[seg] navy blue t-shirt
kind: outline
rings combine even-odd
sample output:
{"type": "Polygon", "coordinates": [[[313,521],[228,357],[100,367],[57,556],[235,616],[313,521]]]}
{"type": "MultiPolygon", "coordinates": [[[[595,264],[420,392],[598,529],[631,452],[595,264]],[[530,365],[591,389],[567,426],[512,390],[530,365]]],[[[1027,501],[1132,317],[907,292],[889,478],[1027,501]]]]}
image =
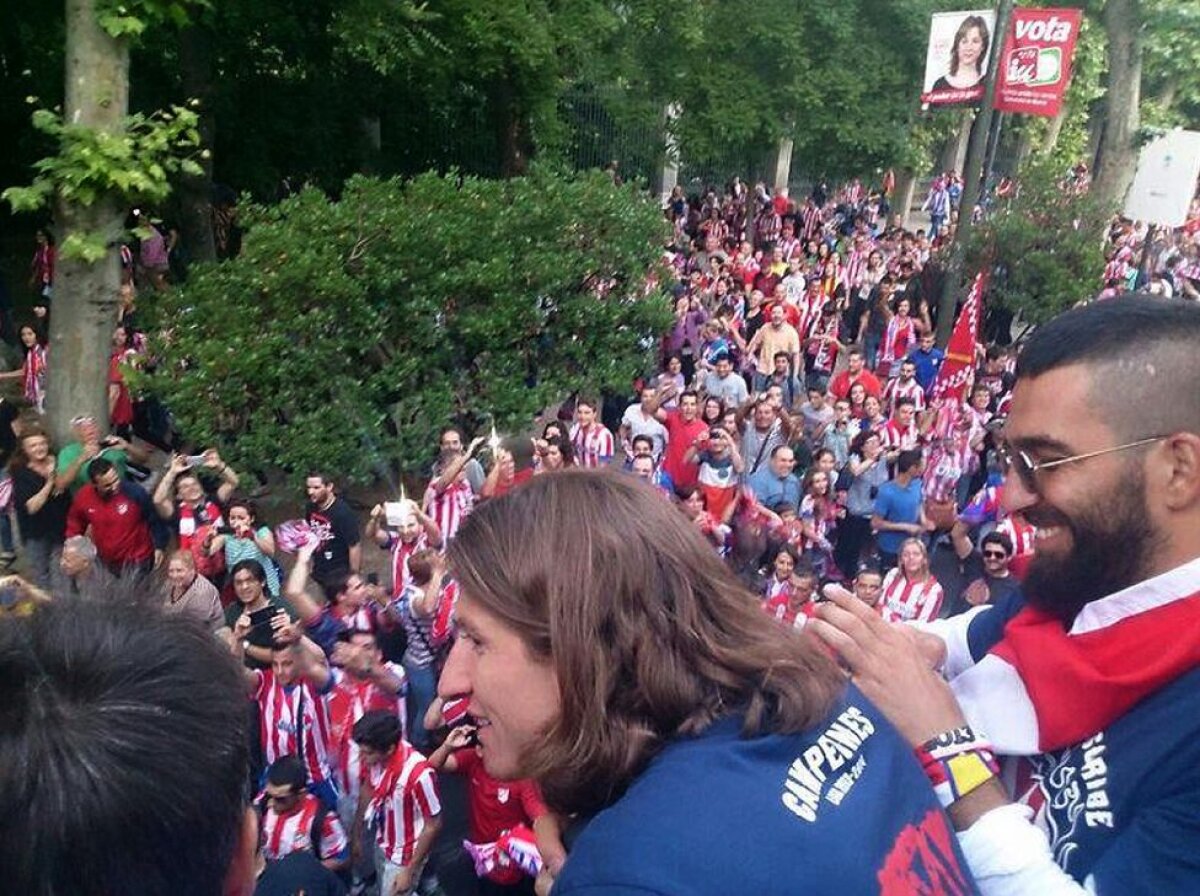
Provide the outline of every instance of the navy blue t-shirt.
{"type": "MultiPolygon", "coordinates": [[[[1099,894],[1200,894],[1200,669],[1196,668],[1144,700],[1098,734],[1070,748],[1018,761],[1017,796],[1036,810],[1035,822],[1046,830],[1055,862],[1080,883],[1091,877],[1099,894]]],[[[974,618],[968,630],[969,649],[977,662],[1001,638],[1005,624],[1024,604],[1018,594],[974,618]]]]}
{"type": "Polygon", "coordinates": [[[578,894],[711,896],[880,893],[890,895],[976,893],[950,824],[909,747],[858,690],[850,686],[826,720],[807,733],[742,739],[739,718],[720,719],[699,736],[675,741],[656,757],[617,803],[595,816],[577,840],[554,887],[555,896],[578,894]]]}

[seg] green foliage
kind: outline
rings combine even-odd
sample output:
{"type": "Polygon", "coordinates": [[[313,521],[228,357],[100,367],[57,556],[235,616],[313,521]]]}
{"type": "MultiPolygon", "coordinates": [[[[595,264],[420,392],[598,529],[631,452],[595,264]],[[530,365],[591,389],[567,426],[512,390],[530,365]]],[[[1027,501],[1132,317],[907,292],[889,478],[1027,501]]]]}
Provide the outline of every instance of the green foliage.
{"type": "Polygon", "coordinates": [[[646,366],[657,337],[670,323],[669,305],[660,293],[644,294],[646,279],[668,234],[656,205],[630,188],[616,188],[599,172],[565,177],[539,167],[529,177],[500,181],[425,174],[408,183],[355,177],[335,202],[310,187],[279,205],[246,209],[248,231],[243,254],[234,262],[195,268],[185,287],[159,297],[155,313],[165,333],[153,346],[161,360],[157,373],[141,382],[164,398],[192,439],[218,445],[238,462],[297,471],[320,466],[362,480],[383,465],[415,470],[427,464],[439,427],[454,421],[472,432],[494,423],[501,432],[520,430],[535,414],[577,388],[625,387],[646,366]]]}
{"type": "MultiPolygon", "coordinates": [[[[17,212],[36,211],[46,206],[55,194],[63,201],[91,207],[102,198],[116,196],[125,205],[163,200],[170,193],[172,176],[180,173],[195,174],[201,171],[196,158],[201,152],[196,112],[177,106],[149,115],[136,114],[127,117],[123,128],[115,133],[63,122],[61,114],[40,108],[32,114],[34,127],[58,143],[59,153],[34,163],[35,177],[29,187],[10,187],[0,194],[17,212]]],[[[90,259],[95,255],[93,241],[82,237],[62,246],[62,253],[90,259]]]]}
{"type": "Polygon", "coordinates": [[[134,40],[140,38],[148,26],[158,23],[165,23],[181,28],[189,23],[191,10],[197,8],[208,8],[212,0],[187,0],[183,3],[176,0],[98,0],[96,7],[97,20],[102,29],[114,39],[134,40]]]}
{"type": "Polygon", "coordinates": [[[1062,190],[1060,168],[1050,159],[1031,164],[1021,177],[1017,196],[1000,204],[989,217],[973,228],[966,250],[967,271],[992,270],[988,300],[1021,311],[1027,321],[1043,322],[1099,291],[1104,262],[1100,237],[1104,216],[1090,196],[1062,190]]]}

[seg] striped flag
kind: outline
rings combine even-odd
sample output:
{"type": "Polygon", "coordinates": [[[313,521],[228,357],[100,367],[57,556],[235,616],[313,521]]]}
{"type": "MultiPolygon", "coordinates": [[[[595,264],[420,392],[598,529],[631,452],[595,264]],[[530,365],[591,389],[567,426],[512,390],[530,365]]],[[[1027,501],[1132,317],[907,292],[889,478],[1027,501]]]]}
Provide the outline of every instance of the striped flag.
{"type": "Polygon", "coordinates": [[[975,366],[975,352],[982,316],[982,296],[986,281],[985,275],[981,272],[976,277],[966,302],[961,310],[947,347],[945,357],[932,388],[930,398],[934,400],[949,398],[956,402],[962,402],[973,378],[975,366]]]}

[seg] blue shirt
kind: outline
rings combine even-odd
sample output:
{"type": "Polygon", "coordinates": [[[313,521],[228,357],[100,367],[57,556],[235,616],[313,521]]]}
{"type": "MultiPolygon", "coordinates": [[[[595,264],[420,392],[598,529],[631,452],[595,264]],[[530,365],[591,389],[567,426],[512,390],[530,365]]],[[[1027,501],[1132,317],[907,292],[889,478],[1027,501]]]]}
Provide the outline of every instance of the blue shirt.
{"type": "Polygon", "coordinates": [[[915,364],[915,378],[927,393],[935,380],[940,367],[944,360],[944,351],[936,346],[928,352],[916,347],[908,353],[907,358],[915,364]]]}
{"type": "MultiPolygon", "coordinates": [[[[907,487],[903,487],[896,481],[889,481],[880,486],[876,497],[873,513],[886,521],[898,523],[919,523],[922,498],[922,484],[920,478],[914,477],[907,487]]],[[[880,531],[875,538],[880,550],[892,554],[897,554],[903,541],[912,536],[908,533],[899,531],[880,531]]]]}
{"type": "Polygon", "coordinates": [[[783,501],[798,509],[801,498],[801,490],[799,480],[793,474],[780,478],[767,464],[747,478],[747,482],[761,505],[771,508],[783,501]]]}
{"type": "MultiPolygon", "coordinates": [[[[1100,732],[1071,748],[1030,757],[1034,805],[1040,807],[1054,860],[1078,882],[1093,875],[1098,894],[1200,894],[1200,666],[1168,683],[1100,732]]],[[[1016,592],[971,620],[967,639],[973,659],[979,660],[1002,638],[1006,623],[1024,604],[1016,592]]]]}
{"type": "Polygon", "coordinates": [[[910,748],[857,689],[850,685],[824,721],[805,733],[742,738],[740,717],[721,718],[697,737],[674,740],[650,764],[616,803],[594,817],[575,843],[554,888],[555,896],[648,896],[652,894],[700,896],[899,893],[906,892],[976,893],[956,838],[910,748]]]}

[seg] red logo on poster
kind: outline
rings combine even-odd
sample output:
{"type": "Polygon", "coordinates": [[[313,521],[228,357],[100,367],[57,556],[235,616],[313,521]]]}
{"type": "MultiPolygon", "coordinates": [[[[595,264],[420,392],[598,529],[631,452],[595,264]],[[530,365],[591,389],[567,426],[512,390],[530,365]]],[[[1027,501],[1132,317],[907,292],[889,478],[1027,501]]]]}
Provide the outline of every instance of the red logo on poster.
{"type": "Polygon", "coordinates": [[[998,111],[1049,116],[1058,115],[1070,77],[1070,69],[1082,15],[1080,9],[1029,9],[1019,8],[1014,10],[1002,53],[994,104],[998,111]]]}

